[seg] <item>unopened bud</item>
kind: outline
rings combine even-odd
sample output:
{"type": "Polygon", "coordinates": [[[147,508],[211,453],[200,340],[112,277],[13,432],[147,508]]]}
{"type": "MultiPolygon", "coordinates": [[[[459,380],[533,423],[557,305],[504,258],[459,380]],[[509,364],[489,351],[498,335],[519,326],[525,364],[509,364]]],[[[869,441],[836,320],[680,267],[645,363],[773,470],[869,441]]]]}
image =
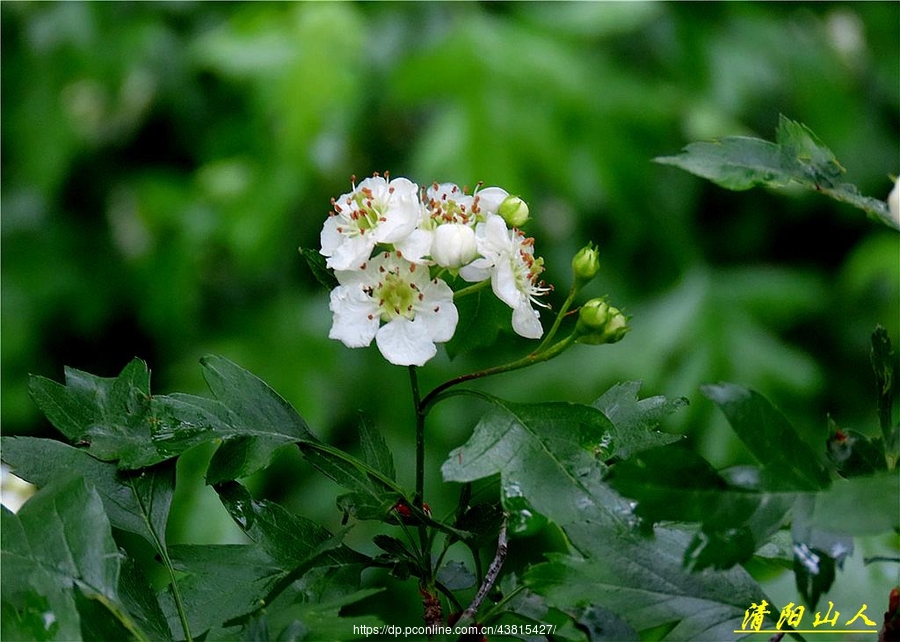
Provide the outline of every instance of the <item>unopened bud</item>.
{"type": "Polygon", "coordinates": [[[575,279],[575,288],[579,289],[595,277],[599,270],[599,252],[592,242],[590,243],[574,255],[572,262],[572,268],[575,279]]]}
{"type": "Polygon", "coordinates": [[[614,343],[622,339],[630,329],[627,323],[627,318],[616,308],[609,306],[605,299],[599,298],[589,301],[581,307],[575,331],[579,343],[594,345],[609,343],[614,343]]]}
{"type": "Polygon", "coordinates": [[[473,229],[466,225],[458,223],[448,223],[438,226],[435,230],[431,250],[432,257],[439,266],[454,269],[467,264],[477,257],[476,237],[473,229]]]}
{"type": "Polygon", "coordinates": [[[512,227],[521,227],[529,220],[529,209],[527,203],[517,196],[509,195],[501,204],[498,211],[499,215],[512,227]]]}

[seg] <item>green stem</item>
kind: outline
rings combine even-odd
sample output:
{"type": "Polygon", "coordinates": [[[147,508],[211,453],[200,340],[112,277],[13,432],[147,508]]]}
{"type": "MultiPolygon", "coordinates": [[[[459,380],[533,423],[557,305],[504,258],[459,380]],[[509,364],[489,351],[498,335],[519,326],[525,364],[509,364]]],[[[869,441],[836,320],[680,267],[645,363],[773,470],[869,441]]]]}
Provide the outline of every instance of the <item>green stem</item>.
{"type": "Polygon", "coordinates": [[[438,400],[447,389],[464,382],[511,371],[523,368],[552,359],[562,353],[575,342],[576,336],[573,334],[561,340],[552,346],[541,352],[534,352],[518,360],[509,363],[479,371],[462,375],[441,384],[428,393],[419,403],[419,412],[423,417],[438,400]]]}
{"type": "MultiPolygon", "coordinates": [[[[426,412],[421,402],[416,366],[409,365],[410,380],[416,424],[416,461],[414,506],[424,513],[424,479],[425,457],[425,438],[424,433],[426,412]]],[[[430,550],[430,542],[425,522],[420,522],[418,527],[421,555],[421,577],[422,583],[427,589],[431,589],[433,585],[430,550]]]]}
{"type": "Polygon", "coordinates": [[[461,289],[455,292],[453,298],[457,300],[463,297],[474,293],[484,288],[491,283],[490,279],[486,279],[486,280],[479,282],[461,289]]]}
{"type": "Polygon", "coordinates": [[[149,517],[151,511],[145,507],[140,495],[132,485],[132,490],[140,506],[144,522],[153,539],[153,543],[164,565],[170,581],[171,590],[176,610],[185,635],[185,642],[194,642],[191,632],[185,607],[177,584],[175,570],[167,551],[163,536],[158,534],[149,517]]]}
{"type": "Polygon", "coordinates": [[[171,589],[177,613],[185,635],[186,642],[193,642],[187,615],[180,592],[177,586],[174,568],[167,552],[164,548],[160,551],[161,557],[171,581],[171,589]]]}
{"type": "Polygon", "coordinates": [[[573,285],[569,292],[567,298],[558,312],[551,328],[538,347],[534,352],[539,353],[551,342],[562,322],[575,298],[577,291],[574,285],[573,285]]]}

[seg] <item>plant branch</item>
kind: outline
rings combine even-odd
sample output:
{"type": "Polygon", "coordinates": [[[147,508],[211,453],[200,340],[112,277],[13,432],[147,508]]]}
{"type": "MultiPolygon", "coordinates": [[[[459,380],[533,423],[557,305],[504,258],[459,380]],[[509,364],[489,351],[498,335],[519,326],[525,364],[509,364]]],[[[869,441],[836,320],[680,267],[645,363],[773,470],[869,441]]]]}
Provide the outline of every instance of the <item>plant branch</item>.
{"type": "MultiPolygon", "coordinates": [[[[409,371],[413,405],[415,412],[415,437],[416,441],[415,460],[415,491],[413,503],[415,508],[424,513],[424,479],[425,457],[425,413],[422,408],[416,366],[410,364],[409,371]]],[[[421,556],[421,578],[424,586],[430,589],[433,584],[433,572],[430,551],[431,545],[426,524],[420,520],[418,528],[421,556]]]]}
{"type": "Polygon", "coordinates": [[[574,343],[575,335],[570,335],[545,350],[538,352],[533,352],[526,356],[510,363],[462,375],[441,384],[428,393],[419,403],[419,412],[423,417],[440,397],[443,392],[456,385],[469,381],[493,375],[500,374],[527,367],[542,362],[547,361],[559,355],[574,343]]]}
{"type": "Polygon", "coordinates": [[[507,554],[508,547],[507,538],[507,524],[504,518],[499,532],[497,550],[495,556],[490,565],[483,581],[478,591],[470,604],[460,617],[457,623],[458,626],[464,626],[474,619],[482,603],[497,581],[498,577],[507,554]]]}

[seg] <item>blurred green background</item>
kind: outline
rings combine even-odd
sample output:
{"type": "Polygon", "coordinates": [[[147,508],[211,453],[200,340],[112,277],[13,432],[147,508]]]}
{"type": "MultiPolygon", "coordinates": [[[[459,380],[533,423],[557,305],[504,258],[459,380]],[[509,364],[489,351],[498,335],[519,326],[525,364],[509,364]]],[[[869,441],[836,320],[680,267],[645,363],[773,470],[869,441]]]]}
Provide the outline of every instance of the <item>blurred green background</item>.
{"type": "MultiPolygon", "coordinates": [[[[729,192],[651,159],[675,153],[690,141],[728,135],[773,136],[780,113],[807,124],[834,152],[863,193],[885,199],[900,164],[900,3],[833,3],[13,3],[2,7],[2,427],[5,434],[53,434],[26,394],[28,373],[60,379],[65,365],[112,377],[135,355],[149,362],[156,392],[205,392],[197,360],[206,353],[219,353],[255,373],[292,402],[320,436],[353,451],[357,410],[364,409],[399,453],[400,474],[411,484],[412,423],[406,370],[386,364],[375,348],[354,351],[328,340],[327,294],[310,275],[296,248],[315,247],[331,199],[348,190],[350,177],[386,171],[420,182],[499,185],[527,200],[534,216],[529,226],[559,302],[569,286],[569,258],[590,239],[599,245],[604,267],[586,295],[607,294],[632,317],[633,330],[622,343],[600,348],[578,346],[551,363],[479,385],[514,400],[555,399],[590,402],[617,380],[641,379],[644,393],[688,397],[692,404],[663,427],[691,435],[692,443],[718,466],[746,458],[721,416],[697,391],[698,384],[728,379],[770,397],[813,442],[824,440],[827,413],[843,426],[877,434],[868,346],[872,330],[879,322],[900,343],[900,246],[897,234],[815,193],[729,192]]],[[[334,490],[287,451],[267,474],[252,481],[257,490],[335,527],[334,490]]],[[[455,499],[440,488],[439,467],[447,452],[467,437],[482,407],[451,400],[430,418],[428,488],[438,515],[452,509],[455,499]]],[[[217,541],[234,536],[225,518],[196,520],[196,511],[214,511],[213,500],[195,478],[185,482],[175,540],[217,541]]],[[[425,390],[453,375],[518,355],[528,346],[506,334],[497,352],[434,359],[420,374],[425,390]]]]}

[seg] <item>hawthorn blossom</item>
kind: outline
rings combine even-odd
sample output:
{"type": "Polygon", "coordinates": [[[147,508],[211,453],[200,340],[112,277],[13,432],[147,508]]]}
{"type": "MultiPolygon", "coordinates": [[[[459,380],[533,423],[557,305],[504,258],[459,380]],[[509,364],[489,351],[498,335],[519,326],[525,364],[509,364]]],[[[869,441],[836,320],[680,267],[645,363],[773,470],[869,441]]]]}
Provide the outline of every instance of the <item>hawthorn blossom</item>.
{"type": "Polygon", "coordinates": [[[320,253],[327,257],[326,266],[335,270],[356,269],[369,258],[377,244],[392,244],[402,242],[418,227],[423,213],[422,205],[419,199],[419,186],[405,178],[389,179],[376,175],[362,181],[350,192],[333,201],[333,211],[325,222],[320,235],[321,248],[320,253]]]}
{"type": "Polygon", "coordinates": [[[329,336],[352,348],[368,346],[374,338],[382,355],[390,362],[397,365],[422,365],[436,354],[436,343],[445,342],[452,338],[458,321],[458,313],[453,301],[453,291],[443,280],[431,278],[427,267],[413,263],[402,257],[401,252],[380,252],[356,269],[334,271],[340,285],[331,291],[329,307],[333,313],[333,323],[329,336]]]}
{"type": "Polygon", "coordinates": [[[475,230],[480,257],[460,269],[460,276],[468,282],[479,282],[490,278],[493,293],[512,309],[512,327],[517,334],[526,338],[539,339],[543,333],[538,313],[532,305],[547,306],[535,298],[550,290],[538,279],[543,270],[543,259],[534,257],[533,239],[525,237],[518,229],[508,229],[503,218],[498,215],[490,214],[485,222],[477,225],[475,230]]]}
{"type": "Polygon", "coordinates": [[[417,263],[436,264],[441,267],[456,269],[477,257],[474,229],[476,221],[476,198],[452,183],[433,183],[423,194],[424,215],[419,226],[407,238],[394,245],[409,260],[417,263]]]}

